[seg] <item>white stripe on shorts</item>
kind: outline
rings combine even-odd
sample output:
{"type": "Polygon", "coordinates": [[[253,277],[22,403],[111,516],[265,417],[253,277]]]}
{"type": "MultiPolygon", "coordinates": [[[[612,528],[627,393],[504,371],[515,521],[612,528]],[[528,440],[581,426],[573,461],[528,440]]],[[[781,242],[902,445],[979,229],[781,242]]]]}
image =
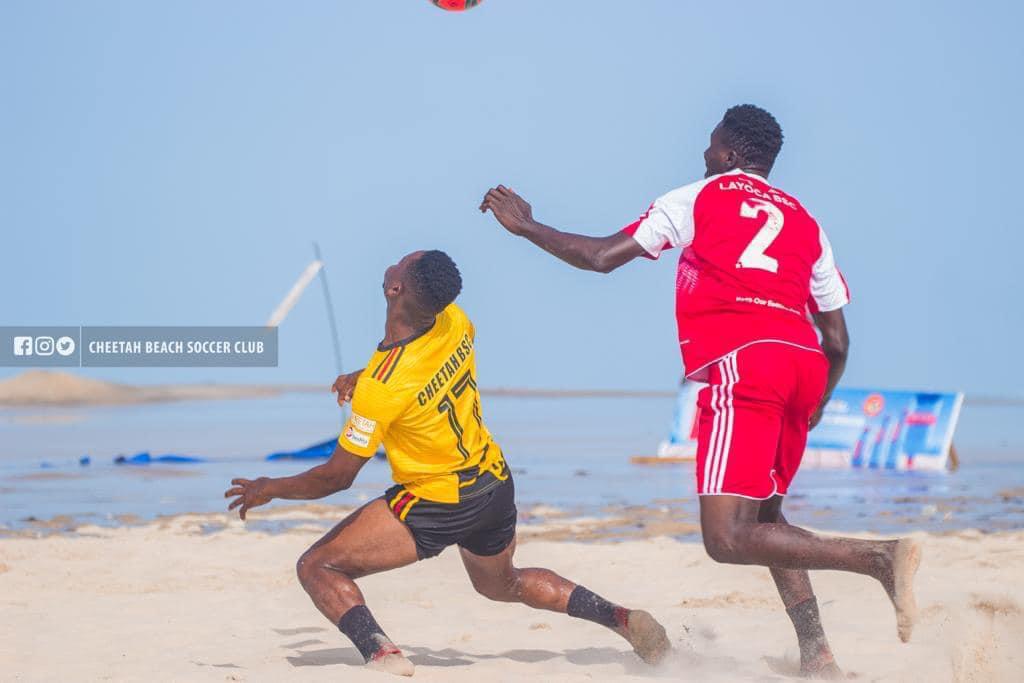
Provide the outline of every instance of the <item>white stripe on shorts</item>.
{"type": "Polygon", "coordinates": [[[715,493],[721,493],[730,452],[734,423],[733,394],[735,385],[739,380],[736,354],[730,354],[726,359],[726,364],[729,374],[730,380],[726,388],[726,429],[721,450],[721,460],[715,489],[715,493]]]}
{"type": "Polygon", "coordinates": [[[719,386],[712,385],[710,407],[714,416],[713,419],[711,433],[705,459],[703,482],[702,490],[697,493],[709,493],[713,474],[713,465],[720,432],[721,416],[718,408],[719,386]]]}
{"type": "Polygon", "coordinates": [[[711,408],[714,415],[711,434],[705,463],[702,494],[720,493],[727,463],[733,428],[733,385],[739,380],[735,354],[729,354],[717,364],[723,382],[720,386],[712,385],[712,393],[711,408]]]}

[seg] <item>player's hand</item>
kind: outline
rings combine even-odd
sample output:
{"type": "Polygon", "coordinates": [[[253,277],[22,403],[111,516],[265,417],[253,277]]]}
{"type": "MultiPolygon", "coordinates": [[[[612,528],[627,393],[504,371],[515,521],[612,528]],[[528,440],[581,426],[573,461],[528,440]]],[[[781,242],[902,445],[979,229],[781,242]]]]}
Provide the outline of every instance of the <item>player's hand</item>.
{"type": "Polygon", "coordinates": [[[521,235],[533,221],[531,205],[510,189],[500,185],[487,192],[479,208],[481,212],[491,211],[495,218],[512,234],[521,235]]]}
{"type": "Polygon", "coordinates": [[[236,478],[231,481],[232,487],[225,492],[224,498],[236,497],[228,506],[229,511],[239,507],[239,518],[245,521],[247,511],[251,508],[263,505],[271,501],[273,497],[266,492],[269,477],[261,477],[255,480],[236,478]]]}
{"type": "Polygon", "coordinates": [[[331,391],[337,394],[337,401],[339,405],[344,405],[344,403],[351,401],[355,390],[356,384],[363,371],[362,369],[355,372],[338,376],[331,388],[331,391]]]}

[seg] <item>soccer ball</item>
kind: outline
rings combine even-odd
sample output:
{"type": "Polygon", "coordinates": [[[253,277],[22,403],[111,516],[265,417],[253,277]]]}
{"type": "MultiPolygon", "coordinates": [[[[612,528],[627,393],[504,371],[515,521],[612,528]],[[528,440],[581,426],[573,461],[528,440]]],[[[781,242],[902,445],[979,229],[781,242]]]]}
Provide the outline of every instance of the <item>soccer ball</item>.
{"type": "Polygon", "coordinates": [[[463,11],[474,7],[480,4],[483,0],[431,0],[434,5],[444,10],[456,12],[463,11]]]}

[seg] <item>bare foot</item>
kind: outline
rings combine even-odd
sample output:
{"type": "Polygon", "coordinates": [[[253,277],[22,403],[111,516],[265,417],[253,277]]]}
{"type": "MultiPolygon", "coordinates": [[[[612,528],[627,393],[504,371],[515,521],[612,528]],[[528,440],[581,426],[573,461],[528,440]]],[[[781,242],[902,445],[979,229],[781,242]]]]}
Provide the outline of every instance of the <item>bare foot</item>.
{"type": "Polygon", "coordinates": [[[626,614],[625,623],[616,630],[630,643],[638,656],[646,663],[653,665],[662,661],[671,649],[671,644],[663,626],[654,619],[648,612],[640,610],[631,610],[626,614]]]}
{"type": "Polygon", "coordinates": [[[413,676],[415,669],[414,665],[401,652],[397,647],[392,645],[389,647],[383,647],[375,654],[370,659],[366,665],[370,669],[400,676],[405,676],[409,677],[413,676]]]}
{"type": "Polygon", "coordinates": [[[913,581],[920,563],[921,551],[919,544],[911,539],[901,539],[894,542],[886,542],[887,549],[884,554],[884,564],[876,576],[882,583],[892,602],[896,612],[898,636],[902,642],[909,642],[917,616],[916,602],[913,590],[913,581]]]}
{"type": "Polygon", "coordinates": [[[897,542],[893,556],[893,582],[890,596],[896,611],[898,635],[902,642],[909,642],[917,617],[917,609],[913,586],[913,582],[921,560],[921,549],[919,544],[911,539],[902,539],[897,542]]]}

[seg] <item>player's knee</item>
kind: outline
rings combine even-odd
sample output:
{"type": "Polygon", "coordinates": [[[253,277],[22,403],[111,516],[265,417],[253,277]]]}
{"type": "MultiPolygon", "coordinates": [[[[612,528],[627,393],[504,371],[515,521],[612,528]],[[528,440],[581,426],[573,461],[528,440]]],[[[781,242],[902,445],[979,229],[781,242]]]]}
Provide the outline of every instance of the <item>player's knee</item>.
{"type": "Polygon", "coordinates": [[[737,526],[730,525],[721,528],[705,531],[703,535],[704,544],[707,554],[715,561],[721,563],[738,563],[741,556],[742,545],[737,526]]]}
{"type": "Polygon", "coordinates": [[[477,581],[473,581],[474,589],[482,596],[490,600],[506,602],[517,601],[518,597],[517,580],[515,576],[507,577],[490,577],[486,580],[477,581]]]}
{"type": "Polygon", "coordinates": [[[296,564],[296,573],[301,584],[305,586],[309,585],[319,577],[328,569],[327,562],[316,549],[309,549],[298,560],[296,564]]]}
{"type": "Polygon", "coordinates": [[[503,591],[500,585],[489,582],[477,582],[473,584],[475,589],[478,594],[490,600],[499,600],[503,591]]]}
{"type": "Polygon", "coordinates": [[[298,579],[303,586],[309,585],[313,578],[316,571],[316,565],[314,556],[312,551],[307,551],[299,557],[296,563],[296,572],[298,579]]]}
{"type": "Polygon", "coordinates": [[[329,559],[317,550],[309,549],[298,560],[296,564],[296,573],[301,584],[308,590],[318,581],[328,580],[336,591],[345,591],[352,587],[351,580],[358,578],[363,575],[356,567],[350,567],[345,561],[335,557],[329,559]],[[339,581],[339,579],[348,579],[348,581],[339,581]]]}

